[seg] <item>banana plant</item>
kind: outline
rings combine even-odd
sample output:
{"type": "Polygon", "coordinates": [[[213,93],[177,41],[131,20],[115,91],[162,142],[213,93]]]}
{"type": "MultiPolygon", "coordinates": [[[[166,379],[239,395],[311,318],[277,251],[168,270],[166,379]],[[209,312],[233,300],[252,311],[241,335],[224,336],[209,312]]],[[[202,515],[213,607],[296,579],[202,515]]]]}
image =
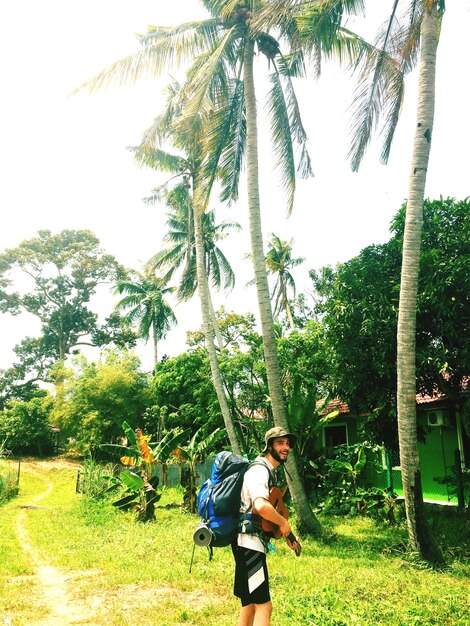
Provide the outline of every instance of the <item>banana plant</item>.
{"type": "Polygon", "coordinates": [[[132,429],[126,421],[122,425],[129,445],[109,444],[101,444],[100,449],[116,457],[120,457],[120,462],[128,468],[120,472],[119,477],[115,478],[110,489],[119,490],[120,496],[112,505],[124,510],[132,510],[136,512],[138,521],[150,521],[155,519],[155,504],[160,498],[162,494],[157,491],[159,480],[156,471],[157,464],[165,462],[182,441],[188,437],[190,430],[177,429],[166,434],[161,441],[152,447],[149,435],[145,435],[140,428],[132,429]]]}
{"type": "Polygon", "coordinates": [[[173,451],[173,455],[177,457],[181,462],[188,464],[188,477],[184,484],[185,490],[183,498],[184,507],[191,513],[196,513],[196,484],[198,476],[197,469],[197,465],[203,462],[207,457],[213,443],[225,432],[218,428],[206,436],[202,427],[193,436],[186,446],[179,446],[173,451]]]}

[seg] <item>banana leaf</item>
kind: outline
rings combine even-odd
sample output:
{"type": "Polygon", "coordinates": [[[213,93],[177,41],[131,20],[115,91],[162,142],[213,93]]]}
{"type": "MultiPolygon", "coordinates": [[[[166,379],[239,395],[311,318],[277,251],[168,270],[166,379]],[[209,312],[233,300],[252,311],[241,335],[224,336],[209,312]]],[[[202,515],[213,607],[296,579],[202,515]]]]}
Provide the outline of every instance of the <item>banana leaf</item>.
{"type": "Polygon", "coordinates": [[[127,488],[132,490],[137,491],[145,487],[145,483],[143,479],[139,475],[132,472],[128,470],[125,470],[120,473],[120,478],[122,482],[127,488]]]}
{"type": "Polygon", "coordinates": [[[133,505],[138,503],[138,499],[136,494],[132,494],[123,497],[119,499],[112,503],[112,505],[119,508],[128,509],[133,507],[133,505]]]}

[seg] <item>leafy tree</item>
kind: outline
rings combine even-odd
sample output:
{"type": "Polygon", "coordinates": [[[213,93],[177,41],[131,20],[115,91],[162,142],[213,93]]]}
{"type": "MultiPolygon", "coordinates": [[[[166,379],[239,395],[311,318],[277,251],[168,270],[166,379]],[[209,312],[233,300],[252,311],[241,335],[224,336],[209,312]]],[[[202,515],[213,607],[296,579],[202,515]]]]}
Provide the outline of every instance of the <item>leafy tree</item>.
{"type": "MultiPolygon", "coordinates": [[[[404,204],[392,221],[392,238],[385,244],[368,246],[356,257],[334,269],[328,267],[311,274],[318,299],[317,311],[322,317],[331,356],[330,391],[349,403],[354,412],[371,414],[366,427],[369,435],[393,448],[397,445],[396,408],[396,340],[400,279],[401,251],[406,209],[404,204]]],[[[470,333],[469,269],[468,265],[470,232],[470,200],[457,201],[450,198],[424,202],[423,241],[421,255],[420,286],[417,307],[417,392],[432,394],[437,388],[456,399],[463,380],[470,368],[470,358],[467,342],[461,340],[470,333]],[[445,368],[446,376],[440,374],[445,368]]]]}
{"type": "MultiPolygon", "coordinates": [[[[140,159],[156,168],[172,172],[175,177],[182,178],[182,183],[177,187],[179,199],[186,205],[186,214],[189,220],[188,227],[188,235],[194,231],[195,266],[205,339],[205,344],[209,357],[212,379],[231,446],[234,452],[240,454],[238,438],[226,398],[214,343],[214,331],[218,336],[218,327],[214,316],[208,281],[208,270],[217,271],[218,264],[206,267],[207,258],[203,227],[210,190],[218,165],[217,160],[209,171],[212,182],[208,182],[201,173],[203,163],[205,156],[202,145],[203,130],[208,116],[205,110],[193,122],[190,127],[182,127],[182,107],[188,95],[175,84],[169,89],[169,97],[166,108],[148,132],[137,154],[140,159]],[[173,141],[176,148],[186,153],[186,159],[160,150],[160,144],[169,139],[173,141]],[[204,202],[194,202],[203,183],[208,192],[204,202]],[[189,180],[191,180],[194,191],[192,199],[185,192],[189,180]]],[[[192,237],[186,241],[186,267],[191,268],[192,237]]]]}
{"type": "Polygon", "coordinates": [[[40,456],[51,453],[53,448],[53,434],[49,420],[54,401],[51,395],[43,391],[26,401],[16,400],[10,400],[5,408],[0,414],[0,441],[7,440],[8,448],[15,454],[34,454],[40,456]]]}
{"type": "Polygon", "coordinates": [[[138,322],[139,336],[147,341],[151,332],[153,336],[154,358],[154,366],[158,365],[158,342],[166,336],[171,327],[177,323],[176,318],[165,296],[173,291],[173,288],[166,286],[165,281],[160,278],[152,271],[148,269],[143,273],[133,272],[134,280],[132,276],[126,280],[121,280],[117,283],[116,292],[120,294],[126,294],[116,305],[117,311],[127,311],[124,317],[125,322],[131,324],[138,322]]]}
{"type": "Polygon", "coordinates": [[[79,231],[65,230],[55,236],[46,230],[38,232],[38,237],[22,242],[18,247],[7,250],[0,255],[0,311],[14,315],[25,313],[35,316],[41,322],[41,336],[37,338],[26,338],[15,350],[20,360],[13,368],[3,374],[4,384],[15,380],[30,385],[37,381],[54,382],[50,372],[55,363],[63,360],[81,346],[102,346],[113,341],[126,340],[132,341],[131,335],[125,337],[118,326],[116,318],[111,316],[104,325],[99,325],[97,314],[92,311],[89,303],[100,286],[114,282],[122,273],[122,269],[114,258],[101,250],[98,239],[89,231],[79,231]]]}
{"type": "MultiPolygon", "coordinates": [[[[269,110],[276,157],[280,170],[281,182],[287,192],[288,211],[292,210],[296,173],[307,176],[311,174],[310,160],[306,148],[306,134],[301,121],[291,76],[301,74],[302,62],[289,63],[280,55],[280,43],[268,33],[251,27],[263,2],[249,1],[243,6],[230,0],[204,0],[204,5],[211,16],[205,21],[188,23],[172,28],[151,28],[141,39],[145,47],[141,53],[121,60],[99,74],[86,85],[92,90],[112,81],[122,82],[135,79],[145,73],[167,71],[172,61],[195,60],[189,71],[189,79],[184,87],[187,98],[181,127],[191,134],[200,122],[198,118],[209,100],[215,104],[206,133],[209,176],[210,181],[220,174],[222,181],[222,198],[231,199],[236,197],[240,167],[245,154],[245,128],[246,132],[246,163],[251,245],[271,403],[276,424],[286,427],[287,421],[276,350],[276,342],[263,247],[259,191],[256,103],[253,67],[256,46],[274,67],[270,77],[269,110]],[[296,147],[300,156],[296,164],[296,147]],[[210,167],[215,158],[217,168],[210,167]],[[218,168],[219,161],[222,165],[222,173],[218,168]]],[[[299,526],[308,532],[320,532],[320,527],[310,508],[298,475],[294,452],[288,461],[292,495],[299,515],[299,526]]],[[[199,171],[194,180],[195,233],[198,249],[198,272],[203,272],[203,247],[199,218],[205,210],[212,185],[199,171]]],[[[198,279],[204,316],[208,308],[205,281],[198,279]]],[[[295,23],[291,20],[292,29],[284,28],[283,33],[288,41],[296,35],[295,23]]],[[[230,441],[237,438],[230,433],[231,422],[226,417],[222,406],[230,441]]],[[[210,335],[209,322],[204,322],[206,333],[210,335]]],[[[215,385],[219,396],[221,380],[215,385]]]]}
{"type": "MultiPolygon", "coordinates": [[[[196,258],[192,204],[187,185],[183,182],[173,188],[166,196],[166,202],[169,207],[167,223],[168,229],[163,241],[168,245],[149,260],[148,265],[157,269],[167,269],[170,278],[177,269],[183,268],[177,294],[181,300],[191,299],[197,289],[196,258]]],[[[226,220],[217,225],[215,219],[215,210],[205,212],[202,216],[202,233],[204,244],[206,272],[211,281],[214,288],[218,289],[222,287],[228,291],[234,288],[235,282],[235,276],[229,262],[219,247],[218,242],[224,239],[231,230],[239,230],[240,226],[237,222],[226,220]]]]}
{"type": "Polygon", "coordinates": [[[276,235],[272,233],[266,256],[266,264],[268,271],[276,277],[276,281],[273,289],[272,298],[274,301],[274,307],[273,312],[275,316],[280,314],[281,310],[285,313],[291,329],[295,328],[295,324],[290,305],[287,292],[289,287],[291,289],[295,298],[295,282],[291,273],[291,269],[298,266],[304,262],[304,257],[292,258],[292,240],[288,242],[282,240],[276,235]]]}
{"type": "Polygon", "coordinates": [[[205,426],[210,430],[220,427],[221,420],[220,407],[210,377],[210,367],[204,350],[197,349],[181,353],[175,357],[164,360],[159,366],[153,377],[152,384],[154,395],[154,404],[161,409],[164,407],[166,428],[170,430],[179,427],[185,429],[190,427],[193,433],[200,427],[205,426]]]}
{"type": "Polygon", "coordinates": [[[112,441],[121,436],[121,424],[126,420],[134,429],[140,423],[147,408],[153,405],[154,401],[148,375],[141,372],[139,359],[131,354],[112,351],[105,354],[105,359],[98,362],[88,362],[84,356],[76,360],[75,369],[66,382],[65,389],[66,398],[62,408],[61,424],[64,435],[72,439],[79,450],[84,453],[89,452],[95,454],[102,443],[112,441]]]}

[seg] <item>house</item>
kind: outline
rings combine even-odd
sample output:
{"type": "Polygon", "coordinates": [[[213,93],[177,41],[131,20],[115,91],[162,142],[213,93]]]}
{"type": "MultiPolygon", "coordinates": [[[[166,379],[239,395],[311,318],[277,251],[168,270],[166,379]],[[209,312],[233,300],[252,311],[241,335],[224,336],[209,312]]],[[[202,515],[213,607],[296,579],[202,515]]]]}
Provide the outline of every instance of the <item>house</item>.
{"type": "MultiPolygon", "coordinates": [[[[446,504],[456,505],[458,501],[457,494],[457,478],[455,469],[458,462],[464,475],[470,471],[470,438],[463,427],[460,413],[450,399],[438,391],[431,396],[417,395],[417,420],[424,433],[424,442],[418,444],[424,501],[446,504]]],[[[359,418],[350,412],[348,404],[336,399],[329,403],[321,412],[324,415],[334,410],[339,411],[338,415],[323,426],[321,435],[323,447],[329,448],[344,444],[349,445],[360,443],[359,427],[359,418]]],[[[377,459],[375,464],[369,464],[366,468],[366,479],[369,484],[386,489],[391,489],[399,495],[403,495],[399,455],[398,450],[387,450],[383,448],[377,459]]],[[[463,400],[469,397],[468,379],[461,394],[463,400]]]]}

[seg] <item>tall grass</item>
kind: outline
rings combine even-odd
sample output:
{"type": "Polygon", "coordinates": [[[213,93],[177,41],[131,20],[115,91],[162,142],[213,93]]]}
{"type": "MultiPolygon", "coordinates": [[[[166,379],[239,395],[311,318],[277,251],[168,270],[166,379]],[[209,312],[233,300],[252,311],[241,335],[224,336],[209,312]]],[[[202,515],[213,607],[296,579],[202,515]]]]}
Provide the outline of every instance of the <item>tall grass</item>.
{"type": "Polygon", "coordinates": [[[98,462],[91,456],[86,459],[82,467],[78,468],[77,485],[77,491],[87,497],[93,499],[100,499],[105,497],[110,486],[110,482],[117,472],[116,466],[110,463],[106,464],[98,462]]]}

